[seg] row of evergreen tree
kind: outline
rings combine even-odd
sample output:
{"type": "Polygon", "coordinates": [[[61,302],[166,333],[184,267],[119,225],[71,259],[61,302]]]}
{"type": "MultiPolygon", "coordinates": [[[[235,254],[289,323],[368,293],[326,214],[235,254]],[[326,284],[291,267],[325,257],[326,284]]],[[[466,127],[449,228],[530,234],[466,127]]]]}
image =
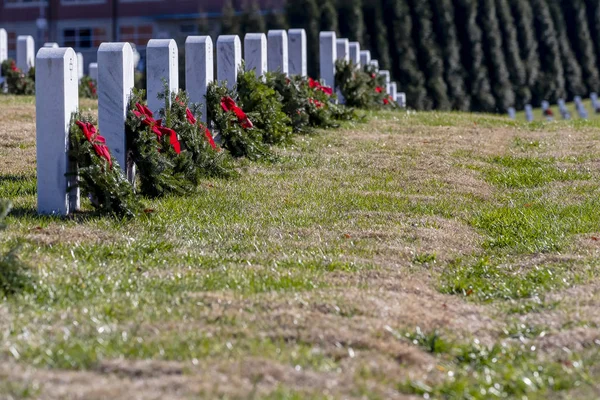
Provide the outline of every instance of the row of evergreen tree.
{"type": "Polygon", "coordinates": [[[402,91],[406,92],[409,105],[415,109],[466,110],[493,112],[504,112],[509,107],[523,108],[526,103],[538,104],[543,100],[555,102],[560,98],[568,99],[600,91],[600,0],[288,0],[284,13],[263,13],[255,2],[247,3],[238,12],[230,0],[226,0],[223,11],[222,33],[243,35],[248,32],[263,32],[269,29],[306,28],[308,40],[309,71],[313,76],[318,73],[319,31],[336,31],[341,37],[360,42],[363,48],[370,50],[382,68],[390,70],[402,91]]]}

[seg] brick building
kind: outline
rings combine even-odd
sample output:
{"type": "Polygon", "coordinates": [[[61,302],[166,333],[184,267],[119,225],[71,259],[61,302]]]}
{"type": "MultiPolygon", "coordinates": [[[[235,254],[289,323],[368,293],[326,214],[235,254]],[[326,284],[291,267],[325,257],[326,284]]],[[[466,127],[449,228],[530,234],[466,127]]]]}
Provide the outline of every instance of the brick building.
{"type": "MultiPolygon", "coordinates": [[[[209,34],[213,36],[219,33],[221,12],[224,0],[29,0],[0,0],[0,28],[7,29],[9,57],[15,57],[17,35],[31,35],[35,38],[37,49],[45,42],[57,42],[61,46],[68,46],[83,53],[87,63],[96,60],[96,52],[100,43],[108,41],[125,41],[134,43],[142,55],[149,38],[174,38],[181,44],[188,35],[201,34],[209,34]],[[199,20],[207,21],[208,32],[198,32],[199,20]]],[[[284,0],[265,0],[259,2],[263,10],[282,7],[284,0]]],[[[238,1],[237,8],[241,8],[242,1],[238,1]]]]}

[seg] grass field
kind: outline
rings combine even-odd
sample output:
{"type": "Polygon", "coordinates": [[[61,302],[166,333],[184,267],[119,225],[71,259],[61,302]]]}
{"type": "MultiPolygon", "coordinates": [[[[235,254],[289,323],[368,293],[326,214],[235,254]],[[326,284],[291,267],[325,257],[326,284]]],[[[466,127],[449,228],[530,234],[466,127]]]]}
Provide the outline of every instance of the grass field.
{"type": "MultiPolygon", "coordinates": [[[[597,399],[600,395],[600,120],[526,124],[506,117],[452,113],[375,113],[367,122],[296,138],[294,144],[277,149],[278,163],[239,162],[240,178],[204,181],[195,195],[147,202],[153,213],[129,222],[95,216],[88,207],[71,219],[36,216],[35,130],[33,98],[0,97],[0,198],[9,198],[14,205],[0,244],[2,254],[18,246],[18,282],[0,303],[0,398],[87,399],[173,399],[177,398],[286,399],[362,398],[369,399],[436,398],[597,399]]],[[[0,270],[0,280],[15,282],[0,270]]]]}

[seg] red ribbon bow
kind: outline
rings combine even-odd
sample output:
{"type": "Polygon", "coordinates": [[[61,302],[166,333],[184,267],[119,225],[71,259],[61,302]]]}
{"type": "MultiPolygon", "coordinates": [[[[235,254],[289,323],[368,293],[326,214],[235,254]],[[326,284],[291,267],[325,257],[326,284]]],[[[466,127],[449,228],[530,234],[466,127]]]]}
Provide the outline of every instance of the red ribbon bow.
{"type": "Polygon", "coordinates": [[[378,93],[382,93],[383,92],[383,88],[381,87],[376,87],[375,91],[378,93]]]}
{"type": "MultiPolygon", "coordinates": [[[[208,128],[204,126],[201,124],[199,124],[200,127],[204,129],[204,134],[210,145],[215,151],[217,148],[212,135],[208,128]]],[[[190,124],[194,125],[198,122],[197,121],[195,117],[189,108],[186,108],[186,115],[187,119],[190,124]]]]}
{"type": "Polygon", "coordinates": [[[313,104],[317,107],[315,108],[319,108],[323,107],[324,104],[318,100],[311,98],[308,99],[308,100],[310,104],[313,104]]]}
{"type": "Polygon", "coordinates": [[[139,118],[143,118],[142,123],[150,127],[152,132],[156,134],[159,139],[164,135],[168,135],[170,144],[172,145],[176,153],[176,154],[180,154],[181,150],[179,141],[178,140],[176,132],[173,129],[162,126],[162,120],[156,120],[153,118],[153,114],[146,106],[136,102],[135,108],[136,106],[137,110],[133,110],[134,115],[139,118]]]}
{"type": "Polygon", "coordinates": [[[105,159],[108,163],[112,169],[112,162],[111,158],[110,153],[106,144],[105,138],[100,135],[97,131],[94,125],[90,123],[79,121],[74,122],[81,128],[83,133],[86,138],[92,145],[96,154],[100,157],[105,159]]]}
{"type": "Polygon", "coordinates": [[[224,111],[227,112],[231,111],[235,113],[242,128],[247,129],[253,128],[253,124],[241,108],[239,108],[233,99],[229,97],[223,97],[221,101],[221,106],[224,111]]]}
{"type": "Polygon", "coordinates": [[[309,86],[310,88],[320,90],[329,96],[333,95],[333,89],[329,87],[321,85],[320,82],[316,81],[310,77],[309,78],[309,86]]]}
{"type": "Polygon", "coordinates": [[[11,61],[11,65],[10,66],[11,70],[15,72],[19,72],[20,71],[18,67],[16,66],[15,61],[11,61]]]}

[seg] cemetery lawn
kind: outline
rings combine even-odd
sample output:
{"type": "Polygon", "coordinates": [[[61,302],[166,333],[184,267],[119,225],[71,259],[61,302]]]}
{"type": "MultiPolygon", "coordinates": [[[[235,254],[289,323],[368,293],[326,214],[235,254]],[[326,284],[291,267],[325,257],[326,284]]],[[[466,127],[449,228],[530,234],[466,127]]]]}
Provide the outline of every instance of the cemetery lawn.
{"type": "Polygon", "coordinates": [[[278,148],[278,163],[238,162],[240,177],[229,180],[205,180],[195,195],[146,201],[150,214],[128,222],[94,215],[88,204],[80,214],[68,219],[36,216],[35,131],[33,98],[0,96],[0,196],[14,203],[0,245],[1,254],[16,248],[19,265],[0,260],[0,359],[0,398],[87,399],[263,398],[272,399],[366,398],[370,399],[431,398],[462,398],[595,399],[600,393],[600,120],[528,124],[497,116],[451,113],[373,113],[368,123],[346,124],[340,129],[296,137],[293,145],[278,148]]]}

